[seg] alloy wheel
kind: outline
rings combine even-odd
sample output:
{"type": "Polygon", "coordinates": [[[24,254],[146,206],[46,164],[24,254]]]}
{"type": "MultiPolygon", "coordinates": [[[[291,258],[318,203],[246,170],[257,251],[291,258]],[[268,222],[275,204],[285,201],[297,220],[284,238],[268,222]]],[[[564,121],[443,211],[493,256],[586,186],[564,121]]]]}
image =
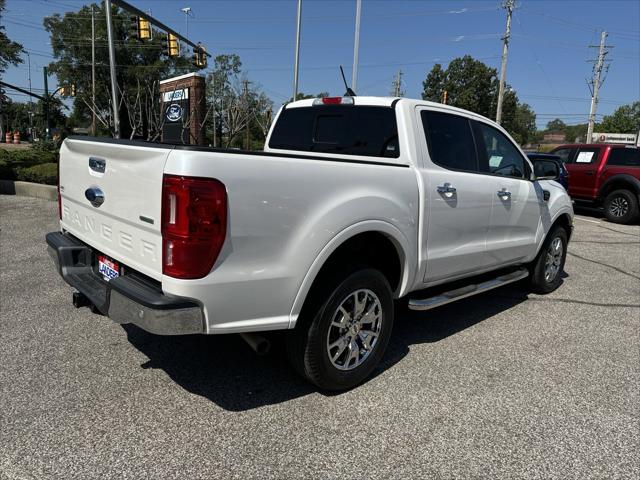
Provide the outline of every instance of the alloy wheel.
{"type": "Polygon", "coordinates": [[[376,347],[381,331],[383,318],[381,302],[376,294],[368,289],[360,289],[348,295],[340,304],[335,311],[327,335],[326,346],[329,359],[334,367],[340,370],[352,370],[361,365],[370,355],[376,347]]]}

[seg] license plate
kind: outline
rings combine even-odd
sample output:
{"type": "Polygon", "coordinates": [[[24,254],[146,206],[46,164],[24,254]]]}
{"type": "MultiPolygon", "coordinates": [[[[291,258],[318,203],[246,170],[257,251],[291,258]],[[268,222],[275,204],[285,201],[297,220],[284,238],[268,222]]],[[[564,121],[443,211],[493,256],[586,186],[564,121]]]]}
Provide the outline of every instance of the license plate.
{"type": "Polygon", "coordinates": [[[115,278],[119,276],[120,272],[120,267],[118,263],[110,259],[103,255],[98,255],[98,271],[103,277],[105,281],[108,281],[115,278]]]}

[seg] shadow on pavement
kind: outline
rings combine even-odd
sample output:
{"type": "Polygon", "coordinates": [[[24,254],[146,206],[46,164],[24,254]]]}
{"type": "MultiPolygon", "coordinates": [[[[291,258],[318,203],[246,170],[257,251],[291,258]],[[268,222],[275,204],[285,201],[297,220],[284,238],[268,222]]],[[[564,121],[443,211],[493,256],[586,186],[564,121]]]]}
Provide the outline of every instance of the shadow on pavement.
{"type": "MultiPolygon", "coordinates": [[[[286,361],[281,333],[272,334],[272,353],[264,357],[257,356],[238,335],[206,336],[202,335],[167,337],[152,335],[132,325],[123,325],[130,343],[150,359],[140,367],[162,369],[170,378],[187,391],[207,398],[226,410],[241,411],[283,402],[313,393],[318,390],[295,374],[286,361]]],[[[374,377],[393,366],[408,354],[411,345],[436,342],[444,339],[527,300],[527,292],[517,284],[500,289],[500,295],[494,295],[490,292],[463,300],[426,312],[413,312],[408,310],[404,301],[397,302],[394,332],[383,360],[374,373],[374,377]]]]}

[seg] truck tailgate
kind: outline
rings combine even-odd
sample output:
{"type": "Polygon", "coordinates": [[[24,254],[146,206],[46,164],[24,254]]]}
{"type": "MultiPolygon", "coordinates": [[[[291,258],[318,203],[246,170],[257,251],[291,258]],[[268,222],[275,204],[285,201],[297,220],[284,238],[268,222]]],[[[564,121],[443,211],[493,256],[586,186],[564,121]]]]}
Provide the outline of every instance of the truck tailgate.
{"type": "Polygon", "coordinates": [[[65,140],[60,152],[60,190],[62,206],[61,227],[89,245],[127,266],[158,280],[162,277],[161,197],[164,166],[172,147],[139,143],[93,141],[73,138],[65,140]],[[93,198],[96,193],[103,195],[104,200],[101,204],[93,198]]]}

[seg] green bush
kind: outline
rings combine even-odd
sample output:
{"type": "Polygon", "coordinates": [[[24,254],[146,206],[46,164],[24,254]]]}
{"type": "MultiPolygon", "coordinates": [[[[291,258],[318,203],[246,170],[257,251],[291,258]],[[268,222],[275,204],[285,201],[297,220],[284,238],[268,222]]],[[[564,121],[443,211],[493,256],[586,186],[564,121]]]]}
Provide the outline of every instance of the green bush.
{"type": "Polygon", "coordinates": [[[45,163],[25,168],[21,168],[17,169],[16,174],[17,180],[52,185],[57,185],[57,173],[58,167],[57,163],[45,163]]]}
{"type": "Polygon", "coordinates": [[[0,149],[0,179],[30,181],[39,183],[56,184],[58,153],[57,149],[50,144],[34,144],[30,149],[0,149]],[[52,179],[48,172],[53,172],[53,181],[52,179]],[[30,179],[21,178],[24,174],[30,179]]]}

